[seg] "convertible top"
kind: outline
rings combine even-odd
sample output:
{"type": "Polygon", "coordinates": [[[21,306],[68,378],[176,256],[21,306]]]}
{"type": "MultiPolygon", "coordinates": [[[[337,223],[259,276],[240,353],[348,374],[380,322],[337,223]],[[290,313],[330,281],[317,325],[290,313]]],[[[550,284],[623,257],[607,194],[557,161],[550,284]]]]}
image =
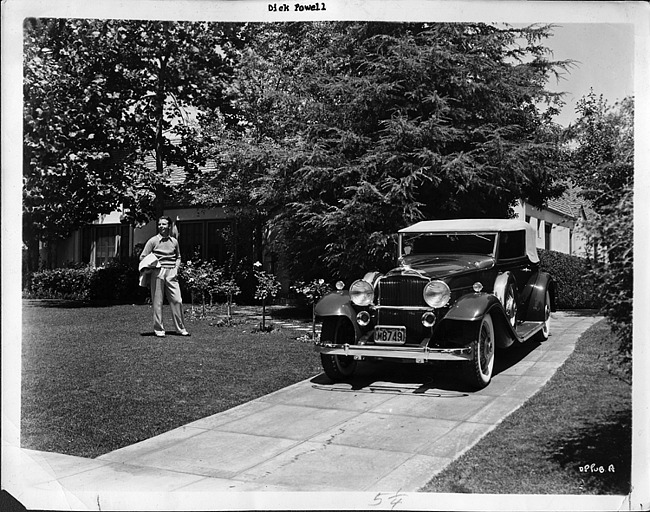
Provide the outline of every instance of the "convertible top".
{"type": "Polygon", "coordinates": [[[531,225],[523,221],[514,219],[452,219],[448,220],[434,220],[422,221],[407,227],[400,230],[399,233],[484,233],[496,232],[526,231],[526,250],[529,260],[534,263],[539,261],[536,248],[536,231],[531,225]]]}

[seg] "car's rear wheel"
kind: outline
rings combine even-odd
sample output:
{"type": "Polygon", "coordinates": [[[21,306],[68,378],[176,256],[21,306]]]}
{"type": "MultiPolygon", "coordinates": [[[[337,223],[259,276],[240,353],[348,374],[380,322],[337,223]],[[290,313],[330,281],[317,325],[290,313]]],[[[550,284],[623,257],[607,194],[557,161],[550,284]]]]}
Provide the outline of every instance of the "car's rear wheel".
{"type": "Polygon", "coordinates": [[[495,351],[495,338],[494,325],[490,314],[486,314],[481,321],[478,333],[477,339],[472,342],[472,358],[467,369],[468,379],[471,385],[477,389],[481,389],[487,386],[491,380],[494,367],[495,351]]]}
{"type": "Polygon", "coordinates": [[[535,339],[537,341],[545,341],[549,338],[550,334],[551,326],[551,305],[550,294],[548,290],[545,293],[543,308],[543,313],[544,317],[543,322],[542,329],[536,334],[535,339]]]}
{"type": "Polygon", "coordinates": [[[515,329],[517,321],[517,303],[515,287],[513,283],[510,283],[506,289],[504,301],[504,308],[509,322],[512,328],[515,329]]]}
{"type": "MultiPolygon", "coordinates": [[[[354,374],[358,362],[351,356],[321,354],[321,362],[325,373],[332,381],[336,382],[349,380],[354,374]]],[[[321,341],[338,344],[342,344],[346,343],[351,344],[355,344],[355,335],[353,326],[347,319],[333,318],[325,318],[323,322],[321,333],[321,341]]]]}

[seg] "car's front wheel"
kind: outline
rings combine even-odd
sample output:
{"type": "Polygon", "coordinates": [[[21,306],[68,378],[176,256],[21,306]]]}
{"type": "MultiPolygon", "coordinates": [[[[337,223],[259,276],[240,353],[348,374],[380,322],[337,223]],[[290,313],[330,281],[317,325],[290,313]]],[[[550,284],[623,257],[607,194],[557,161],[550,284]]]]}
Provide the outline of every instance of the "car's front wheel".
{"type": "Polygon", "coordinates": [[[494,367],[495,351],[495,338],[494,325],[490,314],[486,314],[481,321],[477,338],[472,343],[472,357],[467,370],[469,383],[477,389],[481,389],[487,386],[491,380],[494,367]]]}
{"type": "MultiPolygon", "coordinates": [[[[332,381],[336,382],[349,380],[353,376],[358,362],[351,356],[321,354],[321,362],[325,373],[332,381]]],[[[355,344],[355,336],[354,329],[351,323],[345,319],[333,318],[325,318],[323,322],[321,333],[321,341],[339,344],[355,344]]]]}

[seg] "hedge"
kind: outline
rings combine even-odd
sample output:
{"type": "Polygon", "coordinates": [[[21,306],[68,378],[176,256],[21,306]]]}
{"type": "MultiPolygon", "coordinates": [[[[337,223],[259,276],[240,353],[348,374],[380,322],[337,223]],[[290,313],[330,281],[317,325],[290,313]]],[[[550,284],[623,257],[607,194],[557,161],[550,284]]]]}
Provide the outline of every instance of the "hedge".
{"type": "Polygon", "coordinates": [[[139,287],[139,273],[137,269],[137,265],[133,260],[123,262],[111,262],[104,266],[96,268],[88,266],[77,266],[66,268],[46,269],[36,272],[31,275],[25,290],[25,296],[29,298],[60,299],[90,301],[142,302],[148,295],[148,290],[139,287]]]}
{"type": "Polygon", "coordinates": [[[540,260],[540,269],[549,273],[554,279],[556,286],[556,305],[558,309],[600,309],[603,305],[602,297],[593,279],[588,276],[591,267],[587,259],[558,252],[538,249],[538,253],[540,260]]]}
{"type": "MultiPolygon", "coordinates": [[[[88,266],[42,270],[33,274],[25,291],[25,295],[30,298],[67,299],[87,301],[97,301],[142,302],[148,295],[148,290],[138,286],[138,277],[137,262],[129,260],[124,262],[112,262],[103,267],[95,268],[88,266]]],[[[600,309],[603,305],[601,294],[596,291],[598,288],[592,278],[587,277],[590,269],[589,263],[586,259],[553,251],[538,250],[541,269],[550,273],[556,284],[556,304],[559,309],[600,309]]]]}

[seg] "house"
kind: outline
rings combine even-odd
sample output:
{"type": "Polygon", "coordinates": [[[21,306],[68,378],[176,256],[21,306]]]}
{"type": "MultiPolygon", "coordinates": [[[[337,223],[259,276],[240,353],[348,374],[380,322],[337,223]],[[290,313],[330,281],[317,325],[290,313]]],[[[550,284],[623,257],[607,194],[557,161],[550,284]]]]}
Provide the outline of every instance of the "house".
{"type": "Polygon", "coordinates": [[[579,199],[574,191],[569,191],[561,198],[549,200],[544,208],[535,207],[523,201],[519,201],[515,208],[515,218],[523,220],[533,226],[537,233],[537,248],[555,251],[571,255],[586,257],[588,250],[588,241],[585,223],[592,214],[591,210],[579,199]]]}
{"type": "MultiPolygon", "coordinates": [[[[134,226],[124,222],[122,213],[118,211],[99,217],[94,223],[79,230],[66,240],[59,243],[54,252],[52,266],[58,267],[73,263],[87,263],[93,266],[100,266],[116,258],[123,258],[139,254],[147,240],[156,233],[156,222],[152,221],[142,226],[134,226]]],[[[515,218],[524,220],[537,230],[537,248],[556,251],[571,255],[586,256],[587,246],[584,225],[588,212],[582,204],[565,197],[557,200],[549,200],[546,208],[538,208],[521,201],[515,206],[515,218]]],[[[228,255],[228,237],[235,234],[238,228],[236,220],[221,207],[204,209],[176,206],[164,209],[163,214],[172,218],[181,234],[179,241],[184,259],[190,259],[194,256],[223,263],[228,255]]],[[[271,260],[264,266],[271,271],[277,270],[269,267],[271,260]]]]}
{"type": "MultiPolygon", "coordinates": [[[[106,215],[102,215],[93,223],[75,232],[67,239],[57,243],[55,250],[50,253],[50,263],[53,268],[60,267],[73,263],[85,263],[95,267],[99,267],[115,259],[124,259],[140,253],[148,239],[157,233],[157,222],[153,220],[143,225],[133,225],[127,222],[123,211],[115,211],[106,215]]],[[[163,210],[163,215],[171,218],[178,232],[182,233],[179,242],[183,260],[189,260],[196,256],[205,260],[214,260],[221,264],[227,259],[227,238],[237,230],[237,224],[232,216],[227,214],[223,207],[209,208],[188,207],[169,202],[163,210]]],[[[169,184],[173,186],[181,184],[186,174],[180,166],[170,165],[169,184]]],[[[155,160],[151,157],[144,162],[148,166],[155,169],[155,160]]]]}

